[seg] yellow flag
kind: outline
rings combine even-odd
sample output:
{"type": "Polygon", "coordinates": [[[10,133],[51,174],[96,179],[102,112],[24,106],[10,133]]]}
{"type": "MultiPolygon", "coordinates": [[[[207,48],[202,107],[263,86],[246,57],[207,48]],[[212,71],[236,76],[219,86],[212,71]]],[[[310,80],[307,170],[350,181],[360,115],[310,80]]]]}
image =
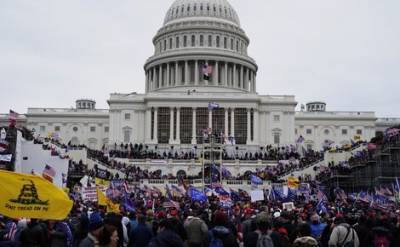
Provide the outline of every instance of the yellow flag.
{"type": "Polygon", "coordinates": [[[288,187],[293,188],[298,188],[299,184],[300,183],[298,178],[294,177],[289,177],[288,180],[288,187]]]}
{"type": "Polygon", "coordinates": [[[96,185],[100,185],[105,187],[109,187],[110,183],[111,182],[103,179],[97,178],[95,178],[95,181],[96,185]]]}
{"type": "Polygon", "coordinates": [[[72,207],[73,203],[68,197],[65,192],[40,176],[4,171],[0,171],[0,214],[13,218],[20,218],[22,217],[36,219],[61,220],[65,219],[68,215],[72,207]]]}
{"type": "Polygon", "coordinates": [[[107,212],[111,212],[118,213],[120,212],[119,207],[120,209],[120,205],[118,204],[113,203],[110,199],[106,197],[104,193],[98,188],[97,189],[98,201],[98,205],[102,206],[106,206],[107,208],[107,212]]]}

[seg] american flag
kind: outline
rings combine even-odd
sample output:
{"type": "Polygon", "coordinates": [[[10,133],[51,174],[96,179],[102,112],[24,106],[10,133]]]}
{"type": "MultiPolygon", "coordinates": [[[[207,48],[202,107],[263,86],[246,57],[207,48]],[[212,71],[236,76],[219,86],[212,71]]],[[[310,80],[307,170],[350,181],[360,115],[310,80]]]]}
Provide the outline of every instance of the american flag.
{"type": "Polygon", "coordinates": [[[174,208],[179,209],[180,207],[179,203],[172,200],[168,200],[164,202],[163,205],[164,208],[174,208]]]}
{"type": "Polygon", "coordinates": [[[206,63],[207,64],[204,64],[202,69],[204,80],[209,80],[213,70],[212,67],[213,66],[211,66],[206,63]]]}
{"type": "Polygon", "coordinates": [[[12,110],[10,110],[9,113],[9,120],[12,121],[16,121],[19,114],[16,112],[12,110]]]}
{"type": "Polygon", "coordinates": [[[55,169],[47,164],[46,164],[44,169],[42,173],[42,175],[43,177],[51,182],[53,182],[53,178],[56,176],[56,172],[55,169]]]}

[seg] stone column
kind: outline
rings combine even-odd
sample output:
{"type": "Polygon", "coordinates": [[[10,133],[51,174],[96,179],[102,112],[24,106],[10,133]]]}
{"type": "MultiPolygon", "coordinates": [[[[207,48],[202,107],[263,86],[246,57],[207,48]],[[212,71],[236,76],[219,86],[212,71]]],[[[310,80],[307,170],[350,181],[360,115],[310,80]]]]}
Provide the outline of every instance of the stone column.
{"type": "Polygon", "coordinates": [[[170,108],[170,131],[169,144],[173,144],[174,137],[173,133],[174,135],[174,108],[170,108]]]}
{"type": "Polygon", "coordinates": [[[158,143],[158,108],[154,108],[154,129],[153,134],[154,132],[154,137],[153,141],[156,143],[158,143]]]}
{"type": "Polygon", "coordinates": [[[179,84],[179,64],[177,60],[175,63],[175,82],[174,86],[180,85],[179,84]]]}
{"type": "Polygon", "coordinates": [[[145,88],[145,92],[146,94],[149,90],[149,74],[148,70],[146,70],[145,75],[145,83],[146,83],[145,88]]]}
{"type": "Polygon", "coordinates": [[[188,85],[189,83],[189,77],[190,79],[189,75],[188,62],[186,59],[185,64],[185,85],[188,85]]]}
{"type": "Polygon", "coordinates": [[[166,85],[169,86],[170,86],[171,82],[170,77],[170,63],[167,63],[166,79],[166,85]]]}
{"type": "Polygon", "coordinates": [[[214,127],[212,125],[212,111],[213,110],[209,109],[209,114],[208,123],[208,127],[210,128],[214,127]]]}
{"type": "Polygon", "coordinates": [[[219,73],[219,62],[217,61],[215,61],[215,70],[213,78],[213,85],[219,85],[219,79],[218,81],[219,73]]]}
{"type": "Polygon", "coordinates": [[[224,108],[225,112],[225,116],[224,121],[225,122],[224,127],[224,134],[227,139],[228,136],[228,122],[229,124],[228,118],[229,114],[228,116],[228,108],[224,108]]]}
{"type": "Polygon", "coordinates": [[[251,112],[249,108],[247,108],[247,140],[246,142],[248,146],[251,142],[251,112]]]}
{"type": "Polygon", "coordinates": [[[152,88],[153,90],[157,88],[157,79],[156,66],[154,66],[153,69],[153,78],[152,82],[153,86],[152,88]]]}
{"type": "Polygon", "coordinates": [[[181,140],[180,135],[180,109],[178,106],[177,110],[177,114],[176,121],[177,121],[176,128],[177,126],[176,133],[176,141],[179,145],[181,140]]]}
{"type": "Polygon", "coordinates": [[[255,144],[259,144],[260,140],[259,139],[259,128],[260,130],[259,121],[259,111],[256,109],[254,109],[254,136],[253,141],[255,144]]]}
{"type": "Polygon", "coordinates": [[[243,88],[243,79],[244,75],[243,77],[244,71],[243,72],[243,67],[241,64],[240,69],[239,79],[240,78],[239,80],[240,84],[240,88],[243,88]]]}
{"type": "Polygon", "coordinates": [[[226,86],[228,86],[228,64],[229,63],[225,62],[224,73],[224,86],[228,87],[226,86]]]}
{"type": "Polygon", "coordinates": [[[158,77],[159,81],[158,83],[159,87],[162,87],[163,79],[163,77],[162,68],[163,70],[162,65],[161,63],[159,66],[159,79],[158,77]]]}
{"type": "Polygon", "coordinates": [[[256,90],[256,73],[254,70],[253,79],[253,91],[255,94],[256,90]]]}
{"type": "Polygon", "coordinates": [[[195,85],[199,85],[199,71],[198,60],[196,60],[195,63],[195,85]]]}
{"type": "Polygon", "coordinates": [[[233,107],[231,110],[231,136],[234,137],[235,137],[235,110],[233,107]]]}
{"type": "Polygon", "coordinates": [[[237,87],[236,76],[236,64],[234,64],[233,67],[233,77],[232,84],[233,82],[233,87],[237,87]]]}
{"type": "Polygon", "coordinates": [[[243,83],[243,88],[248,91],[249,85],[249,79],[248,81],[249,75],[249,69],[246,67],[245,66],[244,77],[243,83]]]}
{"type": "Polygon", "coordinates": [[[197,144],[196,131],[196,108],[192,108],[192,139],[191,143],[193,144],[197,144]]]}
{"type": "MultiPolygon", "coordinates": [[[[146,133],[145,138],[145,143],[150,143],[151,141],[151,127],[152,129],[151,120],[151,109],[146,109],[145,124],[146,133]]],[[[110,113],[110,117],[112,116],[110,113]]],[[[111,132],[111,127],[110,130],[111,132]]]]}

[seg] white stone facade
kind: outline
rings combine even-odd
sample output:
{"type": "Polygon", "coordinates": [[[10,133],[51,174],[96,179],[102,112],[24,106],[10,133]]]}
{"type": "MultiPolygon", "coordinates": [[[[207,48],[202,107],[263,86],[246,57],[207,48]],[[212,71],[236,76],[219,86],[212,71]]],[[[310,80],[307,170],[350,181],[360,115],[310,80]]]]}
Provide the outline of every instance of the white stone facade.
{"type": "MultiPolygon", "coordinates": [[[[256,80],[258,67],[255,61],[248,55],[247,51],[250,41],[241,27],[238,16],[227,0],[176,0],[167,12],[163,25],[153,39],[154,53],[144,64],[145,79],[145,94],[111,94],[108,102],[110,110],[96,110],[94,100],[77,100],[75,109],[30,108],[25,116],[21,116],[21,124],[35,130],[37,135],[46,136],[55,131],[64,143],[84,144],[92,148],[100,148],[103,144],[126,143],[144,143],[150,145],[178,145],[186,149],[200,144],[203,131],[209,129],[226,137],[234,137],[236,144],[257,148],[257,146],[294,144],[301,134],[304,138],[304,146],[320,150],[327,140],[337,145],[348,143],[356,136],[364,140],[368,140],[375,136],[375,130],[382,131],[389,126],[400,122],[400,119],[381,119],[377,120],[373,112],[328,112],[324,102],[312,102],[307,105],[307,111],[294,112],[297,104],[294,96],[274,96],[257,94],[256,80]],[[218,103],[218,108],[208,109],[210,102],[218,103]],[[212,67],[212,72],[205,76],[203,69],[212,67]]],[[[0,121],[7,124],[7,115],[2,115],[0,121]]]]}

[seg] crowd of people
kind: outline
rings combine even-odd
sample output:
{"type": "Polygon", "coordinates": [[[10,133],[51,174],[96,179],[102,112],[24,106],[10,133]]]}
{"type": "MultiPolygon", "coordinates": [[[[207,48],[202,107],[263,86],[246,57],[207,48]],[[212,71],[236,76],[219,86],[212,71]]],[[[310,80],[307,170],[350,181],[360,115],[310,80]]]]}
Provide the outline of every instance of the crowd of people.
{"type": "Polygon", "coordinates": [[[207,201],[195,201],[188,195],[181,196],[178,202],[173,203],[167,195],[148,196],[145,192],[135,190],[129,194],[130,208],[121,205],[119,212],[108,212],[107,208],[93,202],[83,201],[79,194],[70,193],[75,202],[68,218],[62,221],[26,219],[13,219],[0,216],[0,246],[45,246],[70,247],[119,246],[146,247],[167,246],[176,247],[221,246],[225,247],[240,246],[249,247],[270,246],[328,246],[377,246],[381,247],[400,246],[400,218],[399,211],[383,211],[358,201],[340,200],[331,197],[324,210],[319,211],[318,200],[305,200],[303,196],[293,200],[295,207],[288,210],[282,207],[282,202],[271,200],[251,202],[248,197],[241,196],[230,206],[221,206],[219,197],[215,195],[208,196],[207,201]]]}

